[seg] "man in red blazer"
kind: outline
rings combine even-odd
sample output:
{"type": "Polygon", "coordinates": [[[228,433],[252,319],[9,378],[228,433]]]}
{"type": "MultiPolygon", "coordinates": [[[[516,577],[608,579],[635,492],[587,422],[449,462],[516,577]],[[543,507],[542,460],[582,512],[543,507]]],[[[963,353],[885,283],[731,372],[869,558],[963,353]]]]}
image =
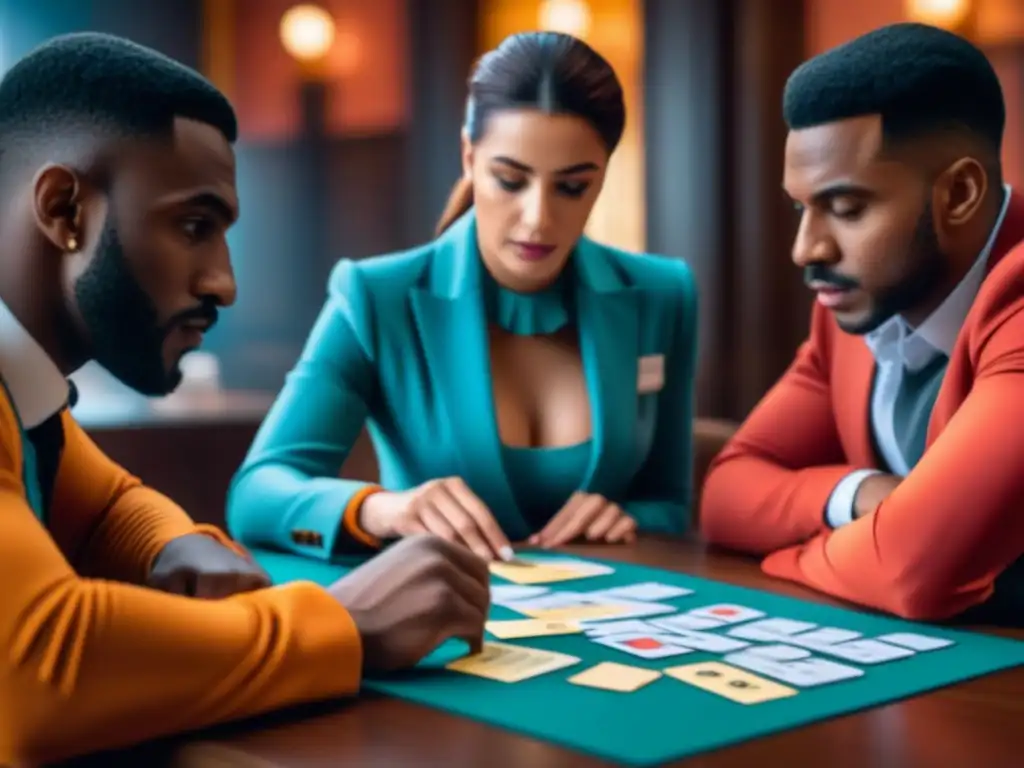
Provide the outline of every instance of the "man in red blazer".
{"type": "Polygon", "coordinates": [[[792,258],[817,296],[809,335],[783,377],[766,395],[712,465],[702,494],[701,529],[707,541],[764,556],[763,571],[862,605],[914,619],[935,620],[975,615],[1000,604],[1021,621],[1024,541],[1024,245],[1024,200],[1003,184],[999,160],[1005,112],[1000,85],[987,58],[966,40],[937,29],[911,23],[879,29],[804,63],[790,76],[783,108],[789,126],[783,186],[802,214],[792,258]]]}

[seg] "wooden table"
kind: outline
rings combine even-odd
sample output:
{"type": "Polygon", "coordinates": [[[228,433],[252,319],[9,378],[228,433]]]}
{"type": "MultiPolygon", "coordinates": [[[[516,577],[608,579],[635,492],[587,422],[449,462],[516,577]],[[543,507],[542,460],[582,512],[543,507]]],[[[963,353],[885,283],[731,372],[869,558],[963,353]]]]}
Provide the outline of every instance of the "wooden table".
{"type": "MultiPolygon", "coordinates": [[[[317,706],[234,725],[170,746],[161,746],[159,755],[147,754],[142,764],[161,764],[184,768],[335,768],[339,766],[452,768],[466,766],[489,768],[592,768],[611,764],[498,729],[397,700],[367,694],[354,702],[317,706]]],[[[771,763],[793,766],[831,766],[838,768],[1005,768],[1022,765],[1024,709],[1024,668],[1018,668],[879,708],[782,733],[677,763],[695,768],[744,768],[771,763]]],[[[696,544],[650,539],[626,548],[569,547],[568,553],[603,557],[679,571],[710,579],[817,600],[824,599],[798,587],[765,578],[753,561],[708,551],[696,544]]],[[[700,712],[679,713],[681,727],[699,727],[700,712]]],[[[1006,635],[1024,640],[1024,632],[1002,631],[1006,635]]]]}

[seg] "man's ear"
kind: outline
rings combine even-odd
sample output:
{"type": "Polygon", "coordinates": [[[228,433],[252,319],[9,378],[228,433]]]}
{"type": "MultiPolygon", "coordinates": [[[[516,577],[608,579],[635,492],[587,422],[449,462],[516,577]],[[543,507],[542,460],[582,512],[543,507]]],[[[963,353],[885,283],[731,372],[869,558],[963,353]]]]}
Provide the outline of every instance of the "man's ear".
{"type": "Polygon", "coordinates": [[[33,188],[34,213],[38,228],[53,245],[63,252],[75,252],[81,248],[84,241],[81,190],[81,185],[76,172],[66,166],[55,164],[50,164],[42,168],[35,176],[33,188]]]}

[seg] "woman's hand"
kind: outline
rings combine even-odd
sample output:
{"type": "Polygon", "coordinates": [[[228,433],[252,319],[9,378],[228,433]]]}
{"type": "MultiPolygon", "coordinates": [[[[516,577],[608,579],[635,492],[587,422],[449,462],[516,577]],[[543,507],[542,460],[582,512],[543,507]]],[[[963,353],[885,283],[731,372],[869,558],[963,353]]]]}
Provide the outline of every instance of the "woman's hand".
{"type": "Polygon", "coordinates": [[[529,543],[546,548],[561,546],[581,537],[592,542],[619,543],[632,543],[636,537],[636,521],[618,506],[599,495],[576,492],[540,532],[530,538],[529,543]]]}
{"type": "Polygon", "coordinates": [[[512,559],[513,552],[508,540],[488,508],[469,488],[461,478],[453,477],[430,481],[403,492],[381,492],[370,495],[363,502],[360,512],[359,525],[368,533],[380,539],[400,537],[427,532],[449,541],[462,544],[486,561],[512,559]]]}

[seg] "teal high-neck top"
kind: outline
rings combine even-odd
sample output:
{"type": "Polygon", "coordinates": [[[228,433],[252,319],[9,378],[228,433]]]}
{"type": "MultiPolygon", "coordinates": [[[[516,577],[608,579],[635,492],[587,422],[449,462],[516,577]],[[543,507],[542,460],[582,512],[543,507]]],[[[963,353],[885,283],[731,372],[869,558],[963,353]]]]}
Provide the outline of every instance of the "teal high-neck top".
{"type": "MultiPolygon", "coordinates": [[[[552,447],[521,447],[502,444],[501,456],[510,487],[519,511],[531,527],[540,530],[582,485],[590,462],[592,445],[590,440],[573,445],[552,447]]],[[[489,322],[511,333],[527,336],[552,334],[573,323],[575,308],[571,262],[557,280],[545,289],[529,293],[519,293],[502,286],[484,269],[485,310],[489,322]]]]}

